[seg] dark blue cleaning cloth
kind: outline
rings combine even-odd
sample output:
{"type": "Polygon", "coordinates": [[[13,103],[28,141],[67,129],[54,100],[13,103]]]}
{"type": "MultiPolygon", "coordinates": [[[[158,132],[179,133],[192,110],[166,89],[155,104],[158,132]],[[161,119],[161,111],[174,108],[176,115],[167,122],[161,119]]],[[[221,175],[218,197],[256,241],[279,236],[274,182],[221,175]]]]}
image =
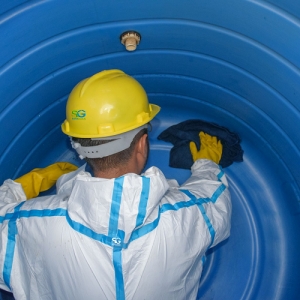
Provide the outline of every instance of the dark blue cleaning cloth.
{"type": "Polygon", "coordinates": [[[192,155],[190,151],[189,144],[193,140],[196,144],[198,149],[200,149],[200,143],[199,132],[202,131],[212,136],[216,136],[222,143],[223,147],[222,156],[219,165],[224,168],[229,166],[234,162],[243,162],[243,151],[240,145],[240,139],[238,135],[231,132],[226,128],[213,123],[206,122],[201,120],[188,120],[175,125],[174,125],[163,131],[158,137],[157,139],[172,143],[174,146],[170,152],[169,166],[175,168],[190,169],[193,163],[192,155]]]}

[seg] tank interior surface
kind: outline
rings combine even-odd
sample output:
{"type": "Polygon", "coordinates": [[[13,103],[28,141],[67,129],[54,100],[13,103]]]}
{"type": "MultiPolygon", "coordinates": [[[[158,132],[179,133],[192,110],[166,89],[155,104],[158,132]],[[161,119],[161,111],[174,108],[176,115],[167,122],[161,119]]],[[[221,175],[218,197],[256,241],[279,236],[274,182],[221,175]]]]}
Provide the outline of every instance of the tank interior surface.
{"type": "MultiPolygon", "coordinates": [[[[299,299],[300,291],[300,234],[300,132],[299,128],[300,90],[300,2],[291,0],[240,0],[140,1],[136,0],[110,1],[77,0],[49,1],[2,0],[0,6],[0,34],[1,38],[0,57],[0,183],[9,178],[16,178],[36,167],[44,167],[57,161],[66,161],[79,165],[83,164],[71,147],[68,138],[61,132],[60,125],[64,121],[66,100],[73,87],[81,80],[105,69],[120,69],[136,78],[144,87],[151,103],[161,106],[161,111],[151,124],[153,128],[150,134],[151,151],[148,166],[157,165],[169,179],[174,178],[182,183],[190,176],[190,171],[168,167],[171,144],[157,140],[157,135],[170,126],[189,119],[199,119],[219,124],[238,134],[244,151],[244,161],[230,166],[224,169],[229,179],[233,208],[231,237],[208,252],[199,288],[198,299],[232,300],[247,299],[299,299]],[[142,37],[135,51],[127,51],[120,41],[120,35],[129,30],[137,31],[142,37]]],[[[2,293],[2,300],[10,296],[2,293]]]]}

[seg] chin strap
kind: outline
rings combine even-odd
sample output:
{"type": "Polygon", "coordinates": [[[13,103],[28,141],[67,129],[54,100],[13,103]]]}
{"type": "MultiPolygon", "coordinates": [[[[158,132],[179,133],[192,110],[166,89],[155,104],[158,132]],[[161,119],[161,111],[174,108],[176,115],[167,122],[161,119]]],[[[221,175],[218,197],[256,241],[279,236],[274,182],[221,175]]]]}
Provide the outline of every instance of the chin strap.
{"type": "Polygon", "coordinates": [[[143,129],[148,127],[148,124],[147,124],[133,130],[117,135],[109,137],[101,138],[93,138],[90,140],[111,140],[110,142],[103,144],[95,146],[91,146],[87,147],[81,146],[81,144],[72,140],[72,137],[70,137],[72,146],[78,153],[80,158],[83,159],[86,157],[89,158],[100,158],[112,155],[122,151],[130,147],[132,141],[138,132],[143,129]]]}

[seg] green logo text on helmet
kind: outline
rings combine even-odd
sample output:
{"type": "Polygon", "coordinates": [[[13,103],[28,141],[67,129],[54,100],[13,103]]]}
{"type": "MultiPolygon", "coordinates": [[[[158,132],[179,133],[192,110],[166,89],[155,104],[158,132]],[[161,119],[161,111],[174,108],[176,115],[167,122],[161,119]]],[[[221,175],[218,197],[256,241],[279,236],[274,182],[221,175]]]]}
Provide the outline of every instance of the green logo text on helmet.
{"type": "Polygon", "coordinates": [[[69,136],[81,138],[96,138],[107,137],[121,134],[132,130],[142,126],[152,120],[159,111],[160,107],[156,105],[148,103],[148,99],[145,91],[141,85],[132,77],[119,70],[107,70],[98,73],[78,83],[72,91],[68,99],[66,109],[66,119],[62,125],[62,131],[69,136]]]}

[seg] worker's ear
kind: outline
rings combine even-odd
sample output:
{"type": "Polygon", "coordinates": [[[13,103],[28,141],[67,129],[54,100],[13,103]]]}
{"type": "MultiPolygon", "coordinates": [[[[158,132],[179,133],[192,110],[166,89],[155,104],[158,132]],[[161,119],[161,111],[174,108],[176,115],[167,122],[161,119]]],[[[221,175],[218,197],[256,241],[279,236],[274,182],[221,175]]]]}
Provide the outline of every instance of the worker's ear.
{"type": "Polygon", "coordinates": [[[148,155],[149,146],[148,145],[148,134],[144,134],[139,140],[137,143],[136,147],[136,151],[137,155],[142,155],[140,156],[144,159],[147,159],[148,155]]]}
{"type": "Polygon", "coordinates": [[[137,174],[141,174],[147,162],[148,156],[149,146],[148,139],[148,135],[146,134],[144,134],[139,140],[136,145],[135,150],[135,162],[136,172],[137,174]]]}

